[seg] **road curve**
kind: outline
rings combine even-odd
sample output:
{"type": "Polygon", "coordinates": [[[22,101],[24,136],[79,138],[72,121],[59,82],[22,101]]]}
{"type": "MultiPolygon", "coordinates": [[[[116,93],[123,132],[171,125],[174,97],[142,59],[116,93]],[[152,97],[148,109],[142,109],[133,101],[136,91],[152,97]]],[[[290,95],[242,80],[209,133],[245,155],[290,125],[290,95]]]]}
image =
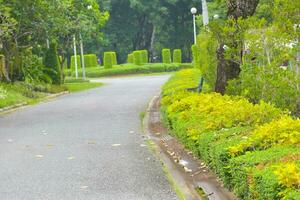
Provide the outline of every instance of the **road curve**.
{"type": "Polygon", "coordinates": [[[168,75],[152,76],[103,79],[106,84],[102,87],[78,93],[64,96],[52,101],[29,107],[7,115],[0,116],[0,200],[6,200],[128,200],[170,200],[177,199],[163,172],[161,164],[144,144],[139,113],[145,110],[148,102],[159,90],[161,85],[167,80],[168,75]]]}

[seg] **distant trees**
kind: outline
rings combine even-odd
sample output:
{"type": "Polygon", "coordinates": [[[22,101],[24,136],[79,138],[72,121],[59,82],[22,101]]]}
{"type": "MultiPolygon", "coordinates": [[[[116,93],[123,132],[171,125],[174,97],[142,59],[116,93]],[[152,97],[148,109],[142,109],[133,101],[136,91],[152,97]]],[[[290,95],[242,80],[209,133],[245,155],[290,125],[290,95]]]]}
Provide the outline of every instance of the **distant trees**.
{"type": "Polygon", "coordinates": [[[120,61],[125,61],[129,52],[140,49],[145,49],[149,51],[149,56],[150,60],[154,57],[160,57],[162,48],[167,47],[174,49],[179,48],[183,50],[183,61],[189,61],[191,52],[190,47],[193,42],[192,23],[192,17],[189,11],[192,6],[197,6],[201,11],[201,3],[197,0],[150,0],[110,0],[104,1],[98,0],[99,3],[110,12],[110,18],[104,31],[105,32],[104,47],[105,50],[118,49],[120,61]]]}
{"type": "Polygon", "coordinates": [[[96,0],[55,0],[51,1],[37,0],[0,0],[0,53],[5,55],[6,68],[8,72],[10,81],[22,80],[26,80],[23,67],[26,67],[22,61],[32,53],[42,58],[48,51],[49,41],[57,41],[57,50],[61,57],[60,62],[61,67],[66,59],[66,55],[70,53],[73,34],[77,35],[81,33],[84,39],[99,44],[99,40],[103,37],[100,30],[104,25],[108,18],[108,13],[100,11],[99,5],[96,0]]]}

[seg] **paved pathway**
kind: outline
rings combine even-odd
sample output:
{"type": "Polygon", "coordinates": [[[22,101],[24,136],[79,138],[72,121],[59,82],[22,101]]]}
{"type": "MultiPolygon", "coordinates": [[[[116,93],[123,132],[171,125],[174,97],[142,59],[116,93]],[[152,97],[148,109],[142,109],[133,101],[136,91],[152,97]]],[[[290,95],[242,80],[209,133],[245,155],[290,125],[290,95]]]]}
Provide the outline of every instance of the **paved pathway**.
{"type": "Polygon", "coordinates": [[[160,86],[167,80],[168,76],[147,76],[143,77],[104,79],[107,84],[103,87],[61,97],[56,100],[29,107],[8,115],[0,116],[0,200],[7,200],[121,200],[125,199],[132,200],[170,200],[177,199],[164,175],[161,164],[143,143],[139,113],[145,110],[148,102],[159,90],[160,86]]]}

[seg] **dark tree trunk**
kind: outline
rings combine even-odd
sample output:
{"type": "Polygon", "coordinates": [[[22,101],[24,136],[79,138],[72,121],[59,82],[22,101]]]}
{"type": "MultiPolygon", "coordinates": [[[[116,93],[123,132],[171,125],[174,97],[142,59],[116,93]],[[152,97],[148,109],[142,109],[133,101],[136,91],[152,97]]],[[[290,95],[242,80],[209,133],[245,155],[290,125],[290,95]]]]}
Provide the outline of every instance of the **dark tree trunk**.
{"type": "MultiPolygon", "coordinates": [[[[215,91],[219,93],[224,94],[226,89],[227,83],[228,81],[239,77],[240,71],[241,71],[240,66],[243,55],[243,50],[242,49],[243,44],[239,44],[239,41],[231,41],[230,48],[242,48],[238,52],[238,55],[231,55],[231,59],[225,58],[224,53],[224,44],[220,45],[217,51],[218,66],[217,67],[217,78],[215,87],[215,91]],[[240,61],[236,61],[235,57],[240,57],[240,61]]],[[[227,13],[228,19],[234,19],[235,21],[239,18],[246,18],[253,15],[260,0],[227,0],[227,5],[228,11],[227,13]]]]}

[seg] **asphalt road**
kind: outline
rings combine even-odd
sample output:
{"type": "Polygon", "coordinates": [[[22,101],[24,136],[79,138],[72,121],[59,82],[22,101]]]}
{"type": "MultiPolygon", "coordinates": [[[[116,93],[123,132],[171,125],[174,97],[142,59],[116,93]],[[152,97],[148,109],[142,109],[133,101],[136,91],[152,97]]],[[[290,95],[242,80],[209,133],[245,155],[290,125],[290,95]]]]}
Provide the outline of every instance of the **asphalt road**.
{"type": "Polygon", "coordinates": [[[168,76],[147,76],[143,77],[104,79],[106,86],[79,93],[67,95],[52,101],[25,108],[11,114],[0,116],[0,200],[124,200],[172,200],[177,198],[166,178],[159,160],[150,151],[143,140],[139,113],[145,110],[149,101],[159,90],[161,85],[167,80],[168,76]]]}

